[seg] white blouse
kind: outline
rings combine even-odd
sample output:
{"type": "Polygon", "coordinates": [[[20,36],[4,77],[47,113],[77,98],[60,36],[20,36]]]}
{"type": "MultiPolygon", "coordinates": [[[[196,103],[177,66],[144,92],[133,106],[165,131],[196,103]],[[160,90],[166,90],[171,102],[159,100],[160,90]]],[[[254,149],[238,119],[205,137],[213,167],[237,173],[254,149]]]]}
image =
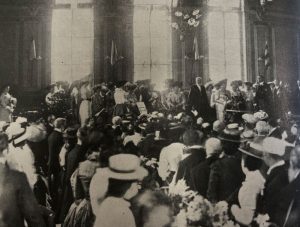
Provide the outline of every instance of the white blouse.
{"type": "Polygon", "coordinates": [[[122,198],[112,197],[107,197],[100,205],[100,206],[95,215],[96,215],[96,219],[94,225],[94,227],[134,227],[136,226],[133,214],[129,207],[130,207],[130,203],[126,201],[122,198]]]}
{"type": "Polygon", "coordinates": [[[125,99],[126,93],[123,89],[117,88],[116,87],[114,95],[114,99],[116,104],[124,104],[126,101],[126,97],[125,99]]]}

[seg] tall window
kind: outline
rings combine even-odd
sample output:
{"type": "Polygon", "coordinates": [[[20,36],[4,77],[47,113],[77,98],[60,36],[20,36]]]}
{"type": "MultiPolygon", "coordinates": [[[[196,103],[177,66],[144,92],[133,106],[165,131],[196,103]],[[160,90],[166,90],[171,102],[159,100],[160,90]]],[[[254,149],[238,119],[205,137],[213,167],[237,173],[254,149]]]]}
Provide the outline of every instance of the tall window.
{"type": "Polygon", "coordinates": [[[60,81],[67,81],[71,82],[82,78],[92,73],[93,71],[93,55],[94,33],[94,18],[92,4],[92,0],[57,0],[53,10],[52,19],[52,37],[51,60],[51,82],[60,81]]]}
{"type": "Polygon", "coordinates": [[[168,0],[134,0],[134,13],[133,28],[134,32],[133,36],[134,40],[134,80],[151,79],[152,83],[156,84],[156,89],[162,89],[164,80],[172,77],[172,53],[171,32],[171,28],[170,24],[171,20],[171,14],[168,0]]]}

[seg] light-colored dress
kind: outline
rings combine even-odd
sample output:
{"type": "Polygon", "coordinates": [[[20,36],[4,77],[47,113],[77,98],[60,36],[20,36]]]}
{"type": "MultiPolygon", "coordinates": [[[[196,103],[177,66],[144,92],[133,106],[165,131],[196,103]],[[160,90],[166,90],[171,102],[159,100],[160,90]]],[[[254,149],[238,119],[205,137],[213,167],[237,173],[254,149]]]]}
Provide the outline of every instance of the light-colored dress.
{"type": "Polygon", "coordinates": [[[126,95],[127,97],[127,93],[124,90],[120,88],[116,88],[115,91],[114,95],[115,105],[116,103],[114,110],[114,116],[124,116],[126,114],[127,110],[125,103],[127,102],[126,95]]]}
{"type": "Polygon", "coordinates": [[[36,170],[34,164],[35,161],[33,153],[29,146],[26,143],[24,146],[16,147],[11,143],[9,144],[8,153],[6,157],[6,158],[8,166],[12,169],[15,170],[25,173],[29,183],[32,189],[37,181],[37,177],[36,170]]]}
{"type": "Polygon", "coordinates": [[[134,227],[136,226],[135,222],[134,217],[131,210],[130,209],[130,203],[122,198],[112,197],[107,197],[100,205],[99,209],[98,210],[95,215],[96,215],[96,219],[94,225],[94,227],[134,227]]]}
{"type": "Polygon", "coordinates": [[[81,104],[80,105],[79,111],[80,121],[82,126],[85,125],[87,119],[91,117],[92,116],[91,103],[91,98],[92,94],[91,90],[90,85],[85,85],[81,87],[80,92],[82,100],[81,104]]]}
{"type": "Polygon", "coordinates": [[[211,96],[211,107],[215,106],[216,107],[216,111],[217,119],[222,122],[224,122],[225,116],[225,110],[226,104],[228,101],[228,97],[230,96],[228,91],[223,91],[214,89],[211,96]]]}
{"type": "Polygon", "coordinates": [[[246,177],[239,191],[238,198],[240,206],[240,207],[234,205],[231,209],[233,215],[237,221],[245,225],[249,225],[252,221],[256,208],[257,201],[257,197],[261,192],[264,189],[265,179],[262,175],[259,170],[253,171],[246,171],[244,167],[243,171],[246,173],[246,177]]]}
{"type": "Polygon", "coordinates": [[[12,120],[12,111],[11,102],[15,100],[11,95],[7,93],[6,94],[2,93],[0,97],[0,121],[11,122],[12,120]]]}

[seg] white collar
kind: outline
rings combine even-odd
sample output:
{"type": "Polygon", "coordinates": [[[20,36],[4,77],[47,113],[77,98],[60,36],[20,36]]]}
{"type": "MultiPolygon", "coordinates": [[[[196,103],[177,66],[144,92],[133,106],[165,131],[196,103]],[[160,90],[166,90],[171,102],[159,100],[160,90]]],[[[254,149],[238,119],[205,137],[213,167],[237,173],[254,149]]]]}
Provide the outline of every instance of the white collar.
{"type": "Polygon", "coordinates": [[[55,131],[62,133],[62,130],[58,129],[59,128],[54,128],[54,132],[55,131]]]}
{"type": "Polygon", "coordinates": [[[272,133],[279,127],[275,127],[270,130],[268,135],[272,135],[270,134],[272,133]]]}
{"type": "Polygon", "coordinates": [[[189,146],[186,148],[193,149],[199,149],[204,147],[200,145],[192,145],[194,146],[189,146]]]}
{"type": "Polygon", "coordinates": [[[267,175],[270,175],[271,171],[275,168],[283,165],[286,163],[282,160],[274,164],[270,167],[269,168],[267,172],[267,175]]]}

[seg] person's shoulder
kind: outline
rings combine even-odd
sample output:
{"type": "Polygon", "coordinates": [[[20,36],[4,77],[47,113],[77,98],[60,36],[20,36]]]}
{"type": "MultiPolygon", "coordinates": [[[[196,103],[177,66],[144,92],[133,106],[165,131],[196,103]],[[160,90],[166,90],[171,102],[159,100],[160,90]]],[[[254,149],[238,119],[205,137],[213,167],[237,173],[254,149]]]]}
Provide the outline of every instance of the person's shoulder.
{"type": "Polygon", "coordinates": [[[27,180],[26,174],[25,176],[25,173],[15,170],[12,169],[8,167],[6,167],[5,176],[6,174],[7,179],[10,179],[8,180],[17,184],[23,184],[21,183],[27,180]]]}

